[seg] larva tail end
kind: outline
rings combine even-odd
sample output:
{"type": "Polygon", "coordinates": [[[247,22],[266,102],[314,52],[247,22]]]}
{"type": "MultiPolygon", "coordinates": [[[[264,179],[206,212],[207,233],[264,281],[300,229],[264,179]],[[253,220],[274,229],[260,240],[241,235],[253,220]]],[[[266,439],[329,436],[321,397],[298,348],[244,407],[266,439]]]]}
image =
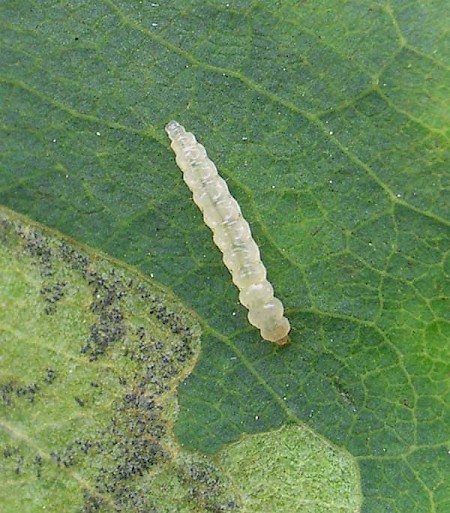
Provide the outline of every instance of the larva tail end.
{"type": "Polygon", "coordinates": [[[177,121],[173,120],[172,120],[165,126],[165,130],[169,136],[178,128],[180,127],[179,123],[177,121]]]}

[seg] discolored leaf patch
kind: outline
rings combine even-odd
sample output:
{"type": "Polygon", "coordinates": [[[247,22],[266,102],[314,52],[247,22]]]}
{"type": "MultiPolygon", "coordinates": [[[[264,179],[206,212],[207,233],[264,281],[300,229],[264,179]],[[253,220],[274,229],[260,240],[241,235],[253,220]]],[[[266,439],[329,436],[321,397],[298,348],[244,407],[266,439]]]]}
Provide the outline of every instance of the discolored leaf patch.
{"type": "MultiPolygon", "coordinates": [[[[142,511],[154,507],[153,479],[170,467],[172,476],[185,473],[182,463],[175,462],[179,448],[172,435],[172,425],[177,415],[176,386],[191,370],[197,357],[199,346],[198,328],[187,312],[164,291],[130,270],[31,224],[3,209],[0,215],[1,242],[0,251],[0,323],[2,331],[0,385],[2,396],[0,406],[0,451],[1,471],[0,500],[4,512],[54,510],[93,512],[104,511],[142,511]]],[[[170,501],[192,502],[190,484],[177,477],[179,486],[173,490],[170,501]]],[[[214,503],[222,500],[221,493],[214,493],[214,503]]]]}
{"type": "MultiPolygon", "coordinates": [[[[320,438],[295,426],[278,432],[245,437],[214,457],[184,450],[173,436],[173,425],[178,413],[176,387],[191,371],[199,353],[199,330],[194,320],[169,294],[131,270],[31,223],[3,208],[0,212],[0,324],[2,333],[0,383],[0,501],[5,513],[21,511],[110,512],[202,512],[255,511],[255,494],[260,496],[258,511],[289,511],[298,503],[317,501],[317,492],[333,465],[329,446],[320,438]],[[290,493],[278,501],[278,491],[285,487],[279,476],[290,474],[292,467],[310,471],[291,474],[290,493]],[[305,487],[305,475],[315,483],[312,488],[305,487]]],[[[357,503],[358,480],[352,458],[343,453],[338,456],[346,469],[334,478],[339,485],[330,505],[357,503]],[[348,488],[354,492],[348,503],[348,488]]],[[[324,508],[313,511],[341,511],[324,508]]]]}

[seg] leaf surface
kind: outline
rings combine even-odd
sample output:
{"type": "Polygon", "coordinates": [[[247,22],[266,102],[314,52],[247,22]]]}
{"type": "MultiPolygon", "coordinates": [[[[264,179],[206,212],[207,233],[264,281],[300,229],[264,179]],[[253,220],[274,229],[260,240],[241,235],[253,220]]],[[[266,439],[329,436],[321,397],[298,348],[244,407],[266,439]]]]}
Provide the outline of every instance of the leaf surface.
{"type": "Polygon", "coordinates": [[[138,274],[108,259],[44,229],[2,208],[0,214],[0,324],[2,331],[0,386],[2,401],[0,405],[0,501],[4,512],[51,510],[57,508],[68,512],[94,513],[156,511],[164,512],[269,511],[289,512],[306,506],[312,512],[358,512],[361,499],[358,470],[354,457],[300,425],[258,435],[250,435],[227,447],[216,457],[185,451],[172,434],[178,414],[176,387],[191,371],[199,352],[199,329],[186,311],[165,292],[138,274]]]}
{"type": "Polygon", "coordinates": [[[2,168],[0,175],[0,202],[141,270],[173,290],[199,316],[202,327],[202,351],[194,372],[180,387],[180,415],[175,429],[179,439],[189,448],[214,453],[243,434],[271,430],[290,420],[305,425],[353,455],[360,469],[364,513],[444,511],[449,507],[449,381],[450,213],[448,161],[448,61],[442,2],[220,2],[87,2],[1,2],[2,168]],[[251,224],[272,284],[285,305],[293,328],[290,346],[279,351],[261,341],[246,320],[230,278],[175,165],[162,127],[173,117],[194,132],[218,166],[251,224]]]}

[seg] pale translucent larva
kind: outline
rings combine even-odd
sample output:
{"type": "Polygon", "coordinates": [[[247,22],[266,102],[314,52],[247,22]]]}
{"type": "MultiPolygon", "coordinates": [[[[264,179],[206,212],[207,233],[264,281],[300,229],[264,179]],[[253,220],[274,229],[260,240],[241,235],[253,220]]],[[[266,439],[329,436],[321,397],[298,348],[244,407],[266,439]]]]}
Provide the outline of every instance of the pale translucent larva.
{"type": "Polygon", "coordinates": [[[289,321],[283,316],[284,310],[281,301],[274,297],[273,288],[266,278],[266,270],[261,261],[259,249],[252,237],[249,225],[242,215],[239,205],[231,195],[226,182],[219,176],[215,164],[208,158],[205,148],[195,140],[195,136],[174,120],[166,125],[166,131],[171,141],[171,146],[175,153],[177,163],[183,173],[184,180],[192,192],[194,201],[203,213],[204,221],[212,231],[214,241],[223,254],[223,260],[240,292],[239,297],[241,303],[249,310],[248,317],[249,322],[260,330],[263,339],[282,345],[288,342],[287,336],[290,330],[289,321]]]}

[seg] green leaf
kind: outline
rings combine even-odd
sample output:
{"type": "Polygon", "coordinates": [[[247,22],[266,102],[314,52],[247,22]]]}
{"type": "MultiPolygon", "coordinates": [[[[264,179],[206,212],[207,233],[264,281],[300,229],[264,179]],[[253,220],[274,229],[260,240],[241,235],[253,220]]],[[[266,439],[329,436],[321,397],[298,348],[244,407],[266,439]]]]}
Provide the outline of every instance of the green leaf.
{"type": "Polygon", "coordinates": [[[309,511],[357,512],[361,498],[357,465],[347,452],[336,448],[304,427],[295,426],[257,436],[249,436],[226,448],[216,459],[185,451],[174,438],[173,425],[177,417],[176,386],[192,370],[199,353],[198,329],[181,306],[166,293],[138,274],[29,223],[26,219],[0,209],[0,323],[3,335],[0,356],[3,366],[0,376],[1,403],[0,408],[0,499],[4,513],[58,508],[67,512],[154,511],[276,511],[289,513],[294,508],[308,505],[309,511]]]}
{"type": "Polygon", "coordinates": [[[221,462],[226,472],[233,476],[241,490],[246,511],[264,512],[275,511],[279,512],[306,511],[313,513],[330,511],[346,513],[360,511],[361,494],[358,486],[359,478],[357,465],[351,456],[327,444],[307,429],[302,429],[296,426],[289,426],[277,431],[244,437],[240,442],[227,446],[220,454],[221,462]]]}
{"type": "Polygon", "coordinates": [[[201,319],[203,348],[193,373],[179,388],[180,414],[174,430],[185,447],[215,454],[243,434],[272,430],[288,420],[307,427],[352,455],[360,468],[363,513],[446,511],[450,503],[449,462],[450,244],[450,212],[448,166],[448,47],[445,43],[445,2],[208,2],[14,2],[1,3],[2,49],[0,54],[2,113],[0,202],[135,267],[170,288],[201,319]],[[256,331],[247,324],[245,311],[237,302],[237,294],[175,164],[163,128],[172,117],[194,132],[209,152],[249,220],[271,280],[293,326],[290,346],[279,350],[261,342],[256,331]]]}

